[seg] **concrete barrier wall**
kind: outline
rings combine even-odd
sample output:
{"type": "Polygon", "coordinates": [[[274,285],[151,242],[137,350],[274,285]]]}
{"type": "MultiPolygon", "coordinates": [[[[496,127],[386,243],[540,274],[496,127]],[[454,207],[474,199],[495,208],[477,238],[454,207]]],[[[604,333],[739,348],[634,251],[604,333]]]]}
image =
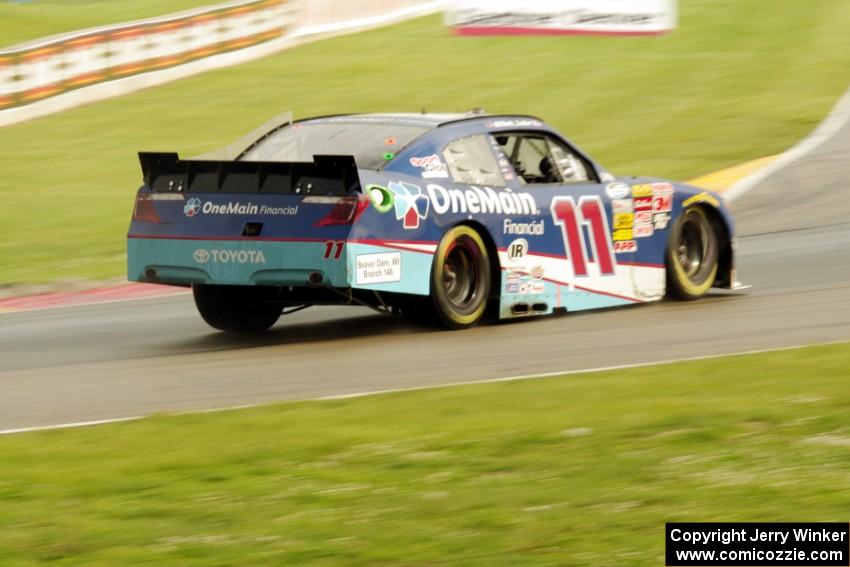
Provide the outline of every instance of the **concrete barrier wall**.
{"type": "Polygon", "coordinates": [[[388,14],[401,9],[413,7],[424,4],[423,0],[299,0],[299,27],[307,28],[377,16],[388,14]]]}

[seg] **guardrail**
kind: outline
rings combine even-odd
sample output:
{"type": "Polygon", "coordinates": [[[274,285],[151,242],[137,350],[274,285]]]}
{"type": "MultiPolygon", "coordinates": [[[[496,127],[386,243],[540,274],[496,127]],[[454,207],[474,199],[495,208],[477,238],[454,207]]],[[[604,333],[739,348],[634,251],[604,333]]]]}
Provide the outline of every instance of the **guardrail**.
{"type": "Polygon", "coordinates": [[[232,2],[128,23],[83,30],[41,39],[0,51],[0,126],[27,120],[97,100],[123,94],[218,67],[236,64],[263,56],[317,36],[351,31],[384,24],[440,9],[444,1],[402,0],[240,0],[232,2]]]}

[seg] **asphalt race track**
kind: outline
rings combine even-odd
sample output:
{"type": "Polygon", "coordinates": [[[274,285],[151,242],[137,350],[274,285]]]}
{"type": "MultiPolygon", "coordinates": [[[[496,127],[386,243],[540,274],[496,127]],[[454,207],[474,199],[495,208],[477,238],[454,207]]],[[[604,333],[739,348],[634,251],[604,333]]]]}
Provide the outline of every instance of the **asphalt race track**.
{"type": "Polygon", "coordinates": [[[647,362],[850,339],[850,125],[810,155],[775,174],[734,202],[739,234],[739,279],[754,286],[745,293],[718,293],[693,303],[673,302],[499,324],[458,332],[424,330],[362,308],[314,308],[283,318],[273,331],[259,339],[231,338],[212,331],[199,318],[189,295],[165,298],[4,314],[0,315],[0,430],[143,415],[155,412],[211,408],[589,368],[647,362]]]}

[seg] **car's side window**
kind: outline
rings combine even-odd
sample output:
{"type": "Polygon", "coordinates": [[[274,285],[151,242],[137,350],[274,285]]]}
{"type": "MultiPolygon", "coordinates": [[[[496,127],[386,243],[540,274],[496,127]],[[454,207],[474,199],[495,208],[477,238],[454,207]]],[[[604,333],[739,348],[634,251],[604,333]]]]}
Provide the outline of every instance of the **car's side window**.
{"type": "Polygon", "coordinates": [[[498,187],[505,186],[505,181],[486,135],[474,135],[455,140],[448,144],[442,152],[453,180],[457,183],[498,187]]]}
{"type": "Polygon", "coordinates": [[[559,140],[542,132],[511,132],[494,134],[493,137],[506,159],[512,166],[521,184],[569,183],[596,182],[596,177],[590,165],[569,147],[559,140]]]}
{"type": "Polygon", "coordinates": [[[549,146],[550,154],[554,160],[556,168],[564,183],[596,181],[595,177],[592,173],[592,168],[574,152],[557,140],[547,136],[547,142],[549,146]]]}

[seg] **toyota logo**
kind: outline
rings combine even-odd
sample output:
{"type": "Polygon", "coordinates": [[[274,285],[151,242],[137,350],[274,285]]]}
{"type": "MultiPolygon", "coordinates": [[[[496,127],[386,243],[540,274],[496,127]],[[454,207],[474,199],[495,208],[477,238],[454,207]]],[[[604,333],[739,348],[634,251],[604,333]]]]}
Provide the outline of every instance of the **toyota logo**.
{"type": "Polygon", "coordinates": [[[194,259],[197,263],[208,263],[210,256],[209,252],[205,249],[196,249],[193,255],[194,259]]]}

